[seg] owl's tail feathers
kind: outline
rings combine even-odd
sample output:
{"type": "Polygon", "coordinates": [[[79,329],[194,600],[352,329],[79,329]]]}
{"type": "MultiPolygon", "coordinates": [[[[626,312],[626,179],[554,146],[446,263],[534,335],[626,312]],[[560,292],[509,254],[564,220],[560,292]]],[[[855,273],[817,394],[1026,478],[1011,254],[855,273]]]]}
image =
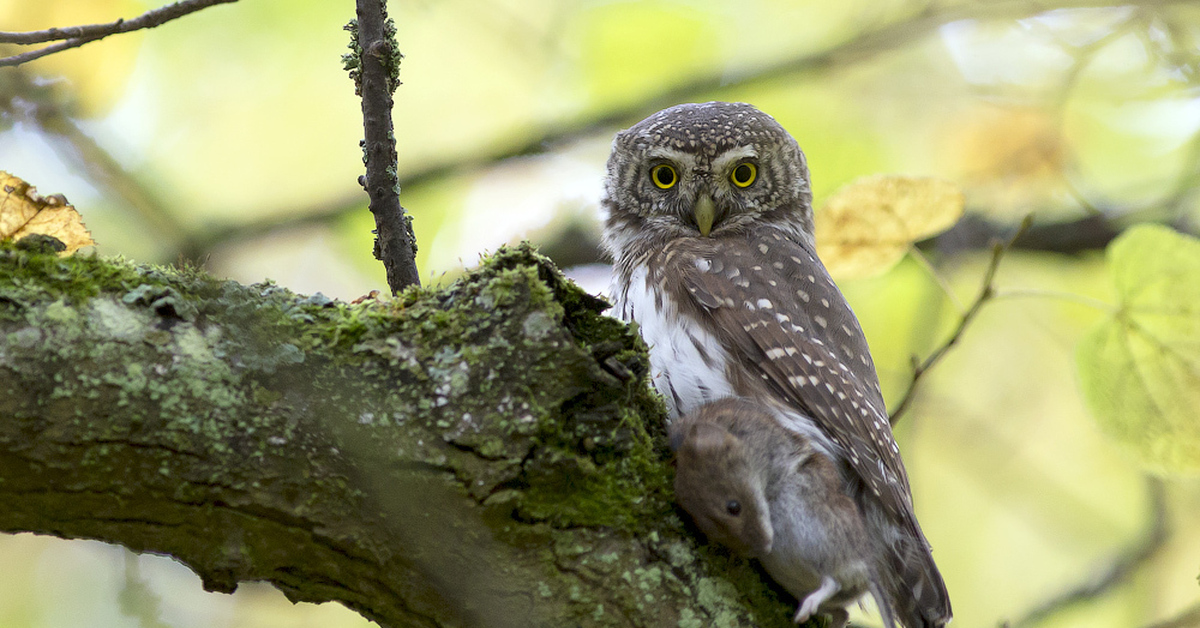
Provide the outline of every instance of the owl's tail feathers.
{"type": "Polygon", "coordinates": [[[907,628],[940,628],[946,625],[952,617],[950,599],[943,580],[935,564],[927,542],[921,535],[892,546],[884,559],[894,577],[885,579],[885,586],[897,619],[907,628]]]}
{"type": "Polygon", "coordinates": [[[868,585],[868,589],[875,602],[884,624],[884,628],[896,628],[896,621],[892,607],[879,579],[874,574],[868,585]]]}
{"type": "Polygon", "coordinates": [[[900,522],[888,515],[879,500],[867,499],[862,504],[875,558],[875,572],[897,622],[908,628],[941,628],[951,621],[952,615],[950,599],[945,584],[933,559],[930,547],[914,516],[900,517],[900,522]]]}

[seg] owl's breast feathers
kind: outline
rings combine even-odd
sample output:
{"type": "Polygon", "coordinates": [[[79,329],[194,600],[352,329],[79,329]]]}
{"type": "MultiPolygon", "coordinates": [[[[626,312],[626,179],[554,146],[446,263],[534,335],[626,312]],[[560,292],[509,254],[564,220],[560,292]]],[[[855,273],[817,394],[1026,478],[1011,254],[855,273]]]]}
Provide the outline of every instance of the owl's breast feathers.
{"type": "MultiPolygon", "coordinates": [[[[812,418],[892,519],[904,527],[915,527],[908,480],[892,433],[869,350],[859,323],[814,252],[771,227],[759,227],[742,234],[719,238],[677,238],[645,259],[646,285],[658,288],[662,298],[671,302],[689,325],[708,329],[728,356],[724,377],[738,396],[774,398],[812,418]]],[[[646,318],[634,312],[632,317],[642,323],[646,318]]]]}

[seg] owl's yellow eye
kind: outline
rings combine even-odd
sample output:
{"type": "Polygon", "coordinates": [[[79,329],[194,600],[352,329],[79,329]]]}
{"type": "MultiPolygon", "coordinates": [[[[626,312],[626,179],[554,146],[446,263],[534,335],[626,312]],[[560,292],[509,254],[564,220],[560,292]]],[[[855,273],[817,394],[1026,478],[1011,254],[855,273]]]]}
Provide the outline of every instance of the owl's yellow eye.
{"type": "Polygon", "coordinates": [[[752,163],[744,162],[735,167],[730,175],[730,180],[737,186],[741,188],[749,187],[756,179],[757,169],[752,163]]]}
{"type": "Polygon", "coordinates": [[[652,180],[657,187],[664,190],[672,187],[678,182],[678,177],[675,170],[672,166],[665,164],[661,164],[653,167],[650,173],[652,180]]]}

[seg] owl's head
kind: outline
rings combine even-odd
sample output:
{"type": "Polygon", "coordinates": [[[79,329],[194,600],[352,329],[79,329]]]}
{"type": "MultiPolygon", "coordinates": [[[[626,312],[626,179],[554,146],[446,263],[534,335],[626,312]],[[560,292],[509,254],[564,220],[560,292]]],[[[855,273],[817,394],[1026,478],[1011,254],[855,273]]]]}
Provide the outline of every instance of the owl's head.
{"type": "Polygon", "coordinates": [[[700,104],[681,104],[658,112],[617,135],[609,161],[603,204],[608,213],[604,239],[607,250],[618,260],[644,247],[656,248],[679,237],[723,237],[743,232],[754,224],[768,224],[784,230],[795,239],[811,241],[813,230],[810,187],[806,160],[796,141],[770,116],[745,103],[712,102],[700,104]]]}

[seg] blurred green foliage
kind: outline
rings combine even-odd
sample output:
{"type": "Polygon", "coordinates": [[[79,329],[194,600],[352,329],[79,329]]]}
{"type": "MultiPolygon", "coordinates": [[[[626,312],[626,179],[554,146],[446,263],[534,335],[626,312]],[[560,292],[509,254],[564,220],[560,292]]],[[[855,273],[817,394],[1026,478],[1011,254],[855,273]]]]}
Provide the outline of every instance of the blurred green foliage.
{"type": "MultiPolygon", "coordinates": [[[[390,7],[404,59],[395,113],[404,205],[414,215],[423,277],[453,274],[485,250],[532,233],[561,247],[555,233],[568,233],[583,259],[595,256],[600,178],[615,131],[670,103],[716,99],[748,101],[777,118],[798,140],[810,159],[816,204],[856,177],[878,173],[943,177],[964,187],[968,213],[1002,232],[1030,213],[1038,224],[1091,218],[1119,231],[1152,220],[1195,235],[1200,217],[1200,6],[1188,1],[883,0],[646,0],[395,0],[390,7]]],[[[920,516],[954,600],[957,626],[995,626],[1101,574],[1161,516],[1173,531],[1163,545],[1098,598],[1052,613],[1037,626],[1127,628],[1173,617],[1200,599],[1195,576],[1200,555],[1200,487],[1194,479],[1200,436],[1200,312],[1195,240],[1159,227],[1134,227],[1108,250],[1081,223],[1074,246],[1006,254],[991,299],[954,349],[922,382],[916,402],[897,428],[920,516]],[[1166,514],[1151,509],[1144,476],[1147,469],[1163,475],[1166,514]]],[[[14,69],[0,68],[0,166],[50,193],[62,192],[81,210],[103,253],[168,263],[182,255],[244,282],[270,277],[295,290],[351,298],[384,286],[383,271],[371,256],[370,216],[356,178],[361,171],[359,105],[339,63],[353,3],[318,0],[241,0],[138,34],[115,37],[14,69]]],[[[929,267],[911,256],[882,276],[842,283],[871,341],[886,397],[893,405],[911,379],[911,357],[925,357],[945,340],[977,293],[988,256],[984,246],[941,241],[925,250],[929,267]]],[[[125,561],[114,550],[20,536],[0,538],[0,626],[136,626],[119,608],[125,561]]],[[[139,558],[164,624],[174,626],[362,625],[351,613],[290,605],[274,592],[210,596],[170,562],[139,558]]],[[[157,4],[132,0],[0,0],[0,30],[25,30],[130,17],[157,4]]]]}
{"type": "Polygon", "coordinates": [[[1078,356],[1081,381],[1086,400],[1107,433],[1131,448],[1147,467],[1158,473],[1193,472],[1200,468],[1200,241],[1157,225],[1139,225],[1127,231],[1108,248],[1108,263],[1120,300],[1120,309],[1080,343],[1078,356]]]}

